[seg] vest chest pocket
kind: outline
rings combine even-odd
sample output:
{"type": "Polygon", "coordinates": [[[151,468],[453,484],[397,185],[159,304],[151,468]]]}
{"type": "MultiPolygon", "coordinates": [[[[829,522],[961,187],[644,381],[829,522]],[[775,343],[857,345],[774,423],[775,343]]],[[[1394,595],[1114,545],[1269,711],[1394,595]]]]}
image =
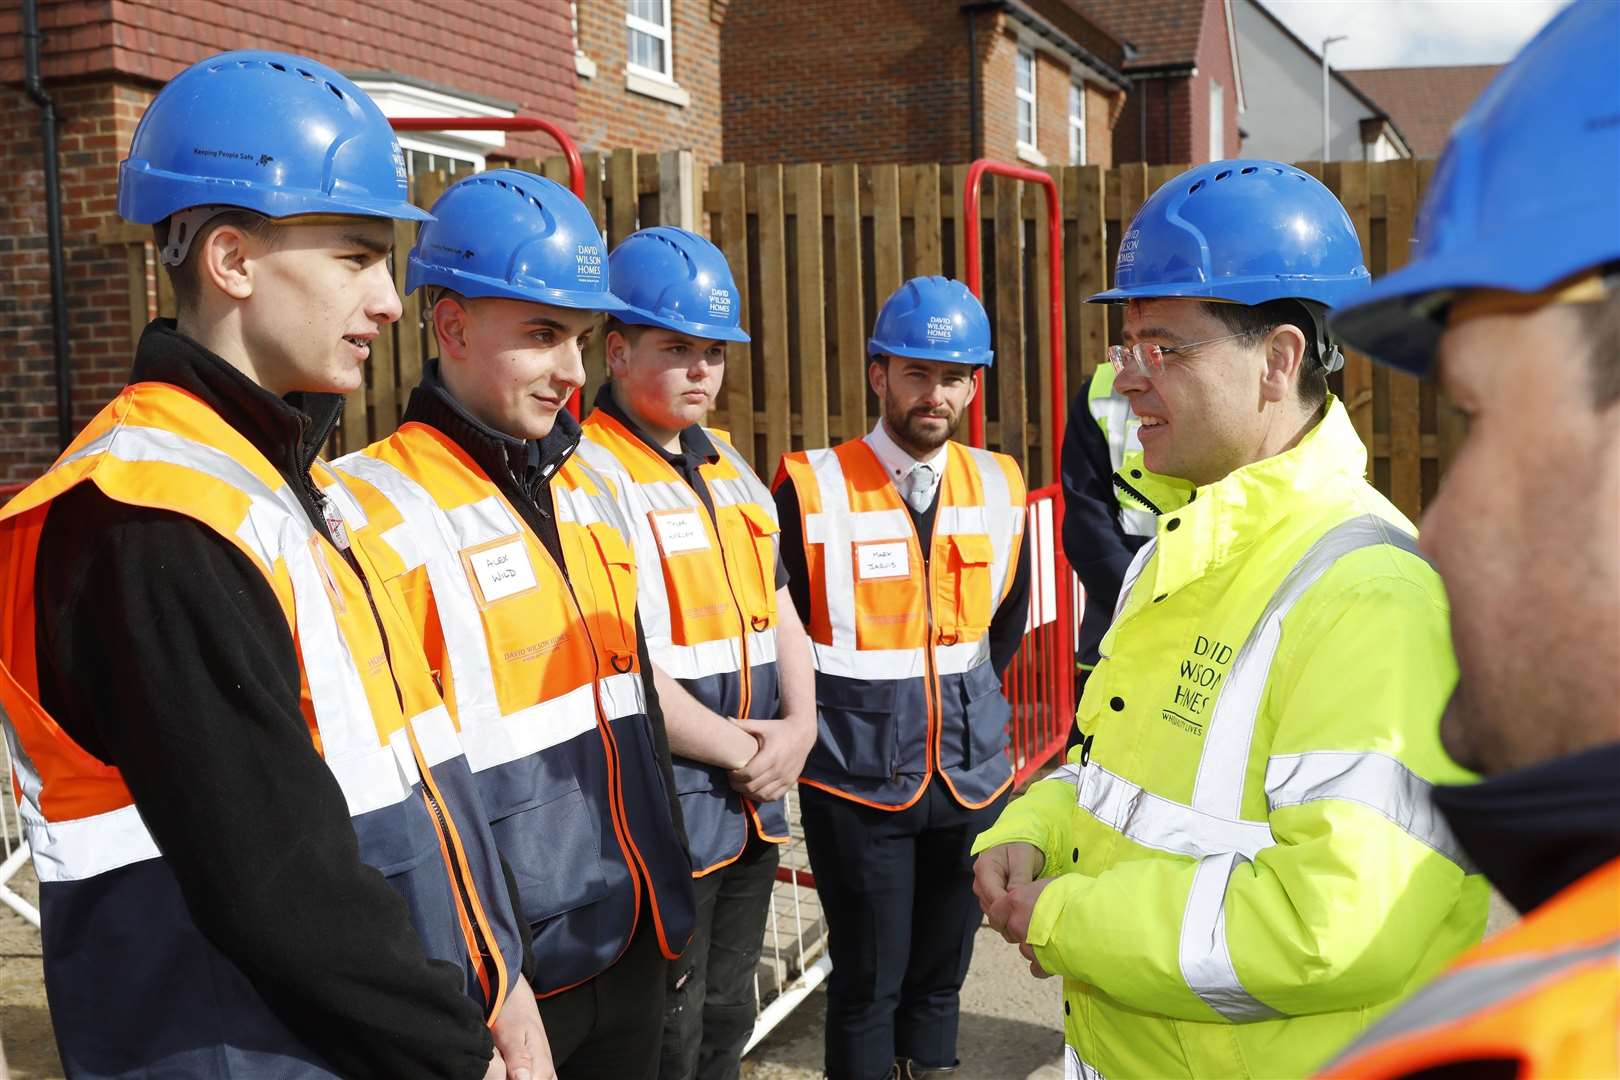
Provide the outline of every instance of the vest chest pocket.
{"type": "Polygon", "coordinates": [[[698,506],[676,510],[653,510],[648,515],[659,549],[659,560],[669,606],[671,635],[676,644],[689,645],[737,636],[737,615],[728,593],[726,569],[717,543],[712,540],[706,511],[698,506]]]}
{"type": "Polygon", "coordinates": [[[976,640],[987,631],[993,610],[991,582],[992,572],[992,548],[990,538],[984,534],[961,533],[948,536],[949,550],[946,571],[936,593],[935,620],[942,634],[948,637],[953,634],[960,640],[976,640]]]}
{"type": "Polygon", "coordinates": [[[776,578],[778,525],[766,510],[755,504],[740,504],[734,508],[742,523],[733,531],[736,538],[727,551],[728,559],[733,560],[734,584],[739,590],[738,598],[751,630],[760,633],[776,624],[776,578]]]}
{"type": "Polygon", "coordinates": [[[860,682],[818,675],[817,688],[819,730],[817,743],[810,753],[822,772],[877,779],[889,779],[896,773],[899,754],[899,730],[894,708],[896,689],[892,682],[860,682]]]}
{"type": "Polygon", "coordinates": [[[633,664],[636,654],[634,632],[636,596],[636,571],[630,548],[617,530],[604,523],[594,522],[586,526],[588,538],[584,548],[592,600],[587,605],[575,573],[575,593],[579,596],[593,636],[600,648],[626,658],[633,664]]]}

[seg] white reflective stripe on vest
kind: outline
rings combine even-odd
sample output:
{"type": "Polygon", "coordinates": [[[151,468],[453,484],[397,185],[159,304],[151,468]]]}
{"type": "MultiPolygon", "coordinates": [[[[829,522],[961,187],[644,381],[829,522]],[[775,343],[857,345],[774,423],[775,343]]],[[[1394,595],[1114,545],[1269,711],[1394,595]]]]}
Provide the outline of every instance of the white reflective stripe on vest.
{"type": "Polygon", "coordinates": [[[1006,476],[989,451],[968,447],[967,452],[979,474],[983,499],[983,522],[992,546],[992,567],[991,616],[999,605],[1009,586],[1016,556],[1014,545],[1016,538],[1022,533],[1025,507],[1012,505],[1010,490],[1006,476]]]}
{"type": "Polygon", "coordinates": [[[1243,986],[1234,969],[1225,932],[1224,900],[1232,871],[1238,864],[1251,862],[1247,855],[1235,851],[1201,858],[1188,896],[1179,943],[1179,958],[1182,974],[1189,987],[1210,1007],[1233,1023],[1280,1018],[1281,1014],[1254,998],[1243,986]]]}
{"type": "MultiPolygon", "coordinates": [[[[883,650],[841,649],[811,641],[813,666],[818,672],[866,681],[880,682],[922,678],[926,673],[924,648],[883,650]]],[[[935,668],[941,676],[961,674],[990,661],[989,637],[983,637],[975,641],[936,646],[934,650],[935,668]]]]}
{"type": "MultiPolygon", "coordinates": [[[[715,640],[691,645],[675,645],[667,639],[655,643],[649,640],[648,649],[651,660],[669,676],[676,679],[694,680],[712,675],[727,674],[740,670],[742,663],[741,639],[733,638],[715,640]]],[[[775,633],[774,629],[763,632],[748,631],[746,635],[748,660],[751,667],[775,662],[777,658],[775,633]]]]}
{"type": "Polygon", "coordinates": [[[1107,1080],[1102,1073],[1079,1057],[1078,1053],[1074,1046],[1065,1044],[1064,1080],[1107,1080]]]}
{"type": "Polygon", "coordinates": [[[1378,752],[1317,751],[1273,756],[1268,760],[1265,785],[1271,810],[1326,799],[1355,802],[1375,810],[1411,836],[1472,874],[1477,870],[1432,800],[1432,786],[1395,758],[1378,752]]]}
{"type": "Polygon", "coordinates": [[[1150,539],[1136,552],[1127,568],[1111,619],[1110,626],[1118,621],[1125,608],[1133,589],[1156,550],[1157,538],[1150,539]]]}
{"type": "Polygon", "coordinates": [[[608,720],[616,720],[646,712],[645,684],[641,672],[628,672],[608,676],[597,681],[601,710],[608,720]]]}
{"type": "Polygon", "coordinates": [[[1065,765],[1047,777],[1076,786],[1076,804],[1106,825],[1140,845],[1173,854],[1201,858],[1235,852],[1250,858],[1275,841],[1267,823],[1219,818],[1170,799],[1160,797],[1092,762],[1084,766],[1065,765]]]}

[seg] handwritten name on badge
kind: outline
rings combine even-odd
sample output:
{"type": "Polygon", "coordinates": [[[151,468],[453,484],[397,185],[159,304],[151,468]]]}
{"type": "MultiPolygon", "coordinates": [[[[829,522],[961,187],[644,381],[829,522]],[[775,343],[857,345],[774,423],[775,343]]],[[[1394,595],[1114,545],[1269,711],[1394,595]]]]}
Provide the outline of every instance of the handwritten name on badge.
{"type": "Polygon", "coordinates": [[[893,541],[889,542],[856,544],[857,573],[860,580],[909,577],[909,550],[905,541],[893,541]]]}
{"type": "Polygon", "coordinates": [[[517,538],[466,554],[468,568],[486,604],[497,601],[535,587],[537,579],[521,539],[517,538]]]}
{"type": "Polygon", "coordinates": [[[655,512],[651,515],[662,551],[665,556],[709,549],[710,543],[697,510],[655,512]]]}

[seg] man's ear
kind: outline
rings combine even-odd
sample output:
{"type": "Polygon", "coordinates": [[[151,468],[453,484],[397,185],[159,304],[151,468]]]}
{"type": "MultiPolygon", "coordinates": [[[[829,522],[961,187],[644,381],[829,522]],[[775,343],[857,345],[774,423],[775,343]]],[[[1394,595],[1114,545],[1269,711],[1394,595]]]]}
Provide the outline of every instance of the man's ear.
{"type": "Polygon", "coordinates": [[[245,231],[232,225],[223,224],[211,229],[200,243],[195,244],[193,258],[197,260],[197,278],[203,285],[215,288],[233,300],[247,300],[253,293],[253,261],[258,253],[258,247],[245,231]]]}
{"type": "Polygon", "coordinates": [[[1302,332],[1290,323],[1275,328],[1268,334],[1264,343],[1264,366],[1261,383],[1261,395],[1264,402],[1275,403],[1296,400],[1298,382],[1306,349],[1306,341],[1302,332]]]}
{"type": "Polygon", "coordinates": [[[470,315],[464,305],[451,296],[442,296],[435,304],[431,314],[442,357],[460,362],[467,359],[470,315]]]}
{"type": "Polygon", "coordinates": [[[886,363],[874,358],[869,360],[868,369],[869,386],[880,401],[886,397],[887,378],[888,371],[886,363]]]}
{"type": "Polygon", "coordinates": [[[604,338],[604,358],[611,378],[618,379],[625,377],[627,371],[631,346],[627,337],[618,330],[612,330],[607,332],[604,338]]]}

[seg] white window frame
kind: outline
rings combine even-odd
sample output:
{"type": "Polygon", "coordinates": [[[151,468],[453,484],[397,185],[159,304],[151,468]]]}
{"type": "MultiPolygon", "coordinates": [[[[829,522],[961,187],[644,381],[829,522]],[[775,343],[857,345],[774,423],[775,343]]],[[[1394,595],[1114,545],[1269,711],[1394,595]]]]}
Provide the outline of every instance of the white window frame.
{"type": "MultiPolygon", "coordinates": [[[[513,111],[440,91],[390,79],[359,78],[355,82],[378,104],[385,116],[484,117],[504,118],[514,116],[513,111]]],[[[468,131],[442,132],[414,131],[397,135],[401,148],[468,163],[478,172],[486,168],[488,155],[503,150],[508,139],[504,131],[468,131]]]]}
{"type": "Polygon", "coordinates": [[[574,61],[576,73],[582,78],[587,79],[594,78],[597,73],[597,64],[585,53],[580,45],[578,17],[578,3],[571,0],[570,5],[570,12],[571,32],[574,51],[574,61]]]}
{"type": "Polygon", "coordinates": [[[1068,121],[1069,148],[1068,163],[1072,165],[1086,165],[1086,156],[1085,87],[1083,82],[1077,79],[1070,82],[1069,114],[1068,121]]]}
{"type": "Polygon", "coordinates": [[[1226,156],[1224,143],[1225,123],[1224,111],[1225,105],[1224,89],[1218,81],[1210,79],[1209,116],[1209,161],[1223,160],[1226,156]]]}
{"type": "Polygon", "coordinates": [[[1039,131],[1038,122],[1038,63],[1036,50],[1031,46],[1019,42],[1015,58],[1014,81],[1015,113],[1015,139],[1018,156],[1027,161],[1037,161],[1043,165],[1045,161],[1038,148],[1039,131]],[[1028,91],[1021,85],[1020,68],[1027,57],[1030,77],[1028,91]],[[1024,140],[1022,130],[1022,109],[1026,104],[1029,112],[1029,140],[1024,140]]]}
{"type": "Polygon", "coordinates": [[[690,105],[690,94],[674,80],[673,21],[671,0],[661,0],[664,20],[664,25],[660,27],[630,13],[626,6],[626,39],[625,85],[627,90],[682,108],[690,105]],[[636,64],[630,60],[629,37],[630,31],[640,32],[659,39],[663,44],[663,55],[668,71],[663,72],[636,64]]]}
{"type": "Polygon", "coordinates": [[[627,3],[625,19],[627,28],[626,41],[626,70],[647,78],[674,84],[673,41],[671,0],[661,0],[663,25],[654,24],[631,13],[627,3]],[[628,30],[633,30],[662,41],[664,62],[667,70],[645,67],[630,60],[629,39],[628,30]]]}

